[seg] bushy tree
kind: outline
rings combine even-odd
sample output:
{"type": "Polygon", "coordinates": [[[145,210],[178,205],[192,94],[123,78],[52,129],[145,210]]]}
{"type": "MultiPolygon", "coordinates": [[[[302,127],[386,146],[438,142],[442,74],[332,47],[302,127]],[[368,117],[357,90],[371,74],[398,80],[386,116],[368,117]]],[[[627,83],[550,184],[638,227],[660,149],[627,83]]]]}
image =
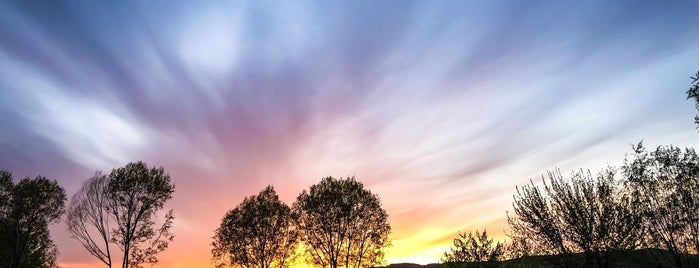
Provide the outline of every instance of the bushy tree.
{"type": "Polygon", "coordinates": [[[486,230],[484,228],[483,232],[475,231],[475,233],[459,233],[457,238],[455,238],[453,242],[454,244],[450,251],[446,252],[442,258],[441,261],[452,267],[492,267],[495,262],[502,259],[504,251],[504,245],[499,242],[494,243],[493,239],[488,237],[486,230]]]}
{"type": "Polygon", "coordinates": [[[60,217],[64,212],[64,205],[66,198],[64,190],[57,182],[40,176],[33,179],[27,178],[22,179],[15,185],[12,181],[12,176],[9,172],[0,170],[0,210],[0,267],[17,268],[56,267],[55,261],[58,251],[50,236],[48,228],[50,224],[60,221],[60,217]]]}
{"type": "Polygon", "coordinates": [[[631,158],[626,160],[623,169],[625,175],[634,193],[640,200],[637,209],[643,214],[643,223],[648,233],[646,241],[646,247],[657,247],[668,250],[672,254],[675,264],[679,267],[690,267],[686,254],[699,254],[699,189],[699,158],[695,150],[690,148],[682,149],[672,146],[661,146],[649,153],[640,142],[635,148],[631,158]]]}
{"type": "Polygon", "coordinates": [[[227,267],[232,266],[236,267],[255,268],[288,267],[290,258],[294,255],[297,247],[298,232],[292,219],[291,209],[281,201],[272,186],[268,186],[257,195],[246,197],[243,202],[233,209],[227,212],[221,223],[220,227],[215,231],[212,254],[218,267],[227,267]]]}
{"type": "Polygon", "coordinates": [[[72,197],[68,211],[68,228],[74,239],[78,240],[89,252],[100,260],[108,267],[112,267],[113,250],[109,248],[113,243],[120,249],[122,260],[121,267],[129,268],[141,267],[143,263],[157,264],[157,254],[166,249],[174,237],[169,231],[174,218],[172,209],[165,214],[163,223],[156,229],[155,223],[156,213],[164,208],[166,201],[171,199],[174,189],[169,176],[162,167],[150,168],[143,162],[135,162],[113,170],[109,175],[104,176],[99,173],[86,181],[81,189],[72,197]]]}
{"type": "Polygon", "coordinates": [[[318,184],[312,185],[308,191],[304,190],[293,205],[293,209],[302,238],[309,262],[318,266],[335,268],[340,267],[371,267],[382,262],[385,248],[390,245],[389,234],[391,229],[388,220],[388,215],[382,207],[378,196],[372,193],[353,177],[344,179],[336,179],[332,177],[328,177],[321,180],[318,184]]]}
{"type": "Polygon", "coordinates": [[[517,189],[513,205],[515,217],[508,216],[508,221],[515,237],[526,240],[544,253],[561,255],[566,266],[609,267],[611,259],[610,253],[617,250],[633,249],[638,246],[639,237],[641,233],[641,218],[635,210],[632,195],[622,188],[614,178],[614,172],[610,169],[594,177],[588,172],[574,172],[570,180],[564,180],[559,171],[548,172],[548,181],[544,179],[543,191],[537,186],[533,184],[517,189]],[[582,252],[585,257],[582,263],[570,254],[582,252]]]}

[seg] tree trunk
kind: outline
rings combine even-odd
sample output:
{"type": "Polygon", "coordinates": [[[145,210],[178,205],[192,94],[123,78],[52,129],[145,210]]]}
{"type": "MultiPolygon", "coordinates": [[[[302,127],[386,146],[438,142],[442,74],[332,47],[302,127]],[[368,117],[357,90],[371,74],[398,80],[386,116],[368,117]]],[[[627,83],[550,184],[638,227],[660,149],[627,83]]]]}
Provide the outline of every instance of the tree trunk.
{"type": "Polygon", "coordinates": [[[683,265],[682,258],[682,254],[678,252],[672,252],[673,259],[676,265],[676,267],[680,268],[684,267],[683,265]]]}

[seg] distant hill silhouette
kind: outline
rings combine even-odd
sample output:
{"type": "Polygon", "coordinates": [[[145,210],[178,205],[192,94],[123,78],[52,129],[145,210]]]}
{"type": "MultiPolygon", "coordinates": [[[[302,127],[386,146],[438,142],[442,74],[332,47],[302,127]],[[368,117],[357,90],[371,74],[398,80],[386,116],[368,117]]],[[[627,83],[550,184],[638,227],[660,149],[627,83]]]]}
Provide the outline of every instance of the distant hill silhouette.
{"type": "Polygon", "coordinates": [[[395,264],[391,264],[387,266],[383,266],[383,268],[440,268],[444,267],[444,264],[439,263],[435,263],[423,265],[411,263],[399,263],[395,264]]]}
{"type": "MultiPolygon", "coordinates": [[[[561,267],[560,256],[545,255],[543,256],[529,256],[516,259],[502,261],[494,263],[435,263],[423,265],[411,263],[403,263],[391,264],[381,268],[431,268],[474,267],[478,268],[485,267],[495,267],[499,268],[516,267],[535,267],[548,268],[561,267]]],[[[639,249],[635,250],[621,251],[613,253],[613,263],[609,267],[627,268],[646,267],[676,267],[672,259],[671,253],[667,250],[655,249],[639,249]]],[[[684,255],[688,267],[699,267],[699,255],[684,255]]],[[[582,253],[572,254],[572,258],[580,259],[581,263],[584,257],[582,253]]]]}

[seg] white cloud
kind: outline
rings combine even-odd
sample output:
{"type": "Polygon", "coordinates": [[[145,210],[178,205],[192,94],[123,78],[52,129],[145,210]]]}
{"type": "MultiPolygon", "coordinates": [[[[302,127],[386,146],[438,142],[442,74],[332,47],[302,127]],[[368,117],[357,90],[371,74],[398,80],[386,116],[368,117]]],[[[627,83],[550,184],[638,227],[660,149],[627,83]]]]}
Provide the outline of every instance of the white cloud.
{"type": "Polygon", "coordinates": [[[241,9],[227,8],[220,7],[206,10],[194,16],[183,18],[184,22],[181,28],[177,49],[181,57],[191,70],[197,70],[201,68],[204,72],[219,75],[223,75],[229,72],[234,68],[240,57],[241,47],[244,41],[248,42],[251,40],[242,40],[243,36],[242,33],[244,29],[245,14],[241,9]]]}
{"type": "Polygon", "coordinates": [[[99,169],[109,168],[134,159],[142,148],[148,145],[149,138],[148,129],[130,118],[129,113],[123,108],[106,100],[100,101],[70,92],[62,83],[38,73],[19,63],[7,58],[6,64],[3,69],[15,78],[9,83],[7,90],[12,92],[16,99],[15,110],[31,125],[34,131],[60,148],[74,161],[88,167],[99,169]]]}

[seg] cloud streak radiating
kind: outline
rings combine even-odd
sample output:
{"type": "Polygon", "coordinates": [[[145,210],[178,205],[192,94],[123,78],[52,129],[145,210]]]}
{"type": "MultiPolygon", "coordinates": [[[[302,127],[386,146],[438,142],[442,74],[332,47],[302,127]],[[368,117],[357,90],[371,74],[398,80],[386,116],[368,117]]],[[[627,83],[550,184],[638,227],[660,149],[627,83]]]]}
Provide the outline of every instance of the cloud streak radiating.
{"type": "MultiPolygon", "coordinates": [[[[388,255],[389,261],[436,262],[457,230],[487,227],[497,233],[506,228],[504,218],[514,189],[550,169],[596,169],[620,163],[630,144],[644,139],[650,146],[670,143],[682,146],[698,145],[692,119],[695,112],[683,95],[697,64],[698,4],[687,0],[669,3],[541,1],[533,4],[516,1],[453,1],[429,2],[355,1],[344,3],[305,1],[291,3],[266,1],[126,1],[110,3],[88,1],[0,2],[0,166],[21,177],[41,174],[56,179],[72,195],[95,170],[107,171],[135,160],[164,166],[178,186],[170,206],[176,211],[175,240],[158,267],[208,266],[210,238],[225,211],[269,184],[274,184],[283,200],[291,204],[298,193],[325,176],[356,176],[380,196],[390,216],[395,242],[388,255]]],[[[69,268],[89,265],[93,261],[65,231],[64,226],[54,226],[52,234],[60,250],[59,261],[69,268]]]]}

